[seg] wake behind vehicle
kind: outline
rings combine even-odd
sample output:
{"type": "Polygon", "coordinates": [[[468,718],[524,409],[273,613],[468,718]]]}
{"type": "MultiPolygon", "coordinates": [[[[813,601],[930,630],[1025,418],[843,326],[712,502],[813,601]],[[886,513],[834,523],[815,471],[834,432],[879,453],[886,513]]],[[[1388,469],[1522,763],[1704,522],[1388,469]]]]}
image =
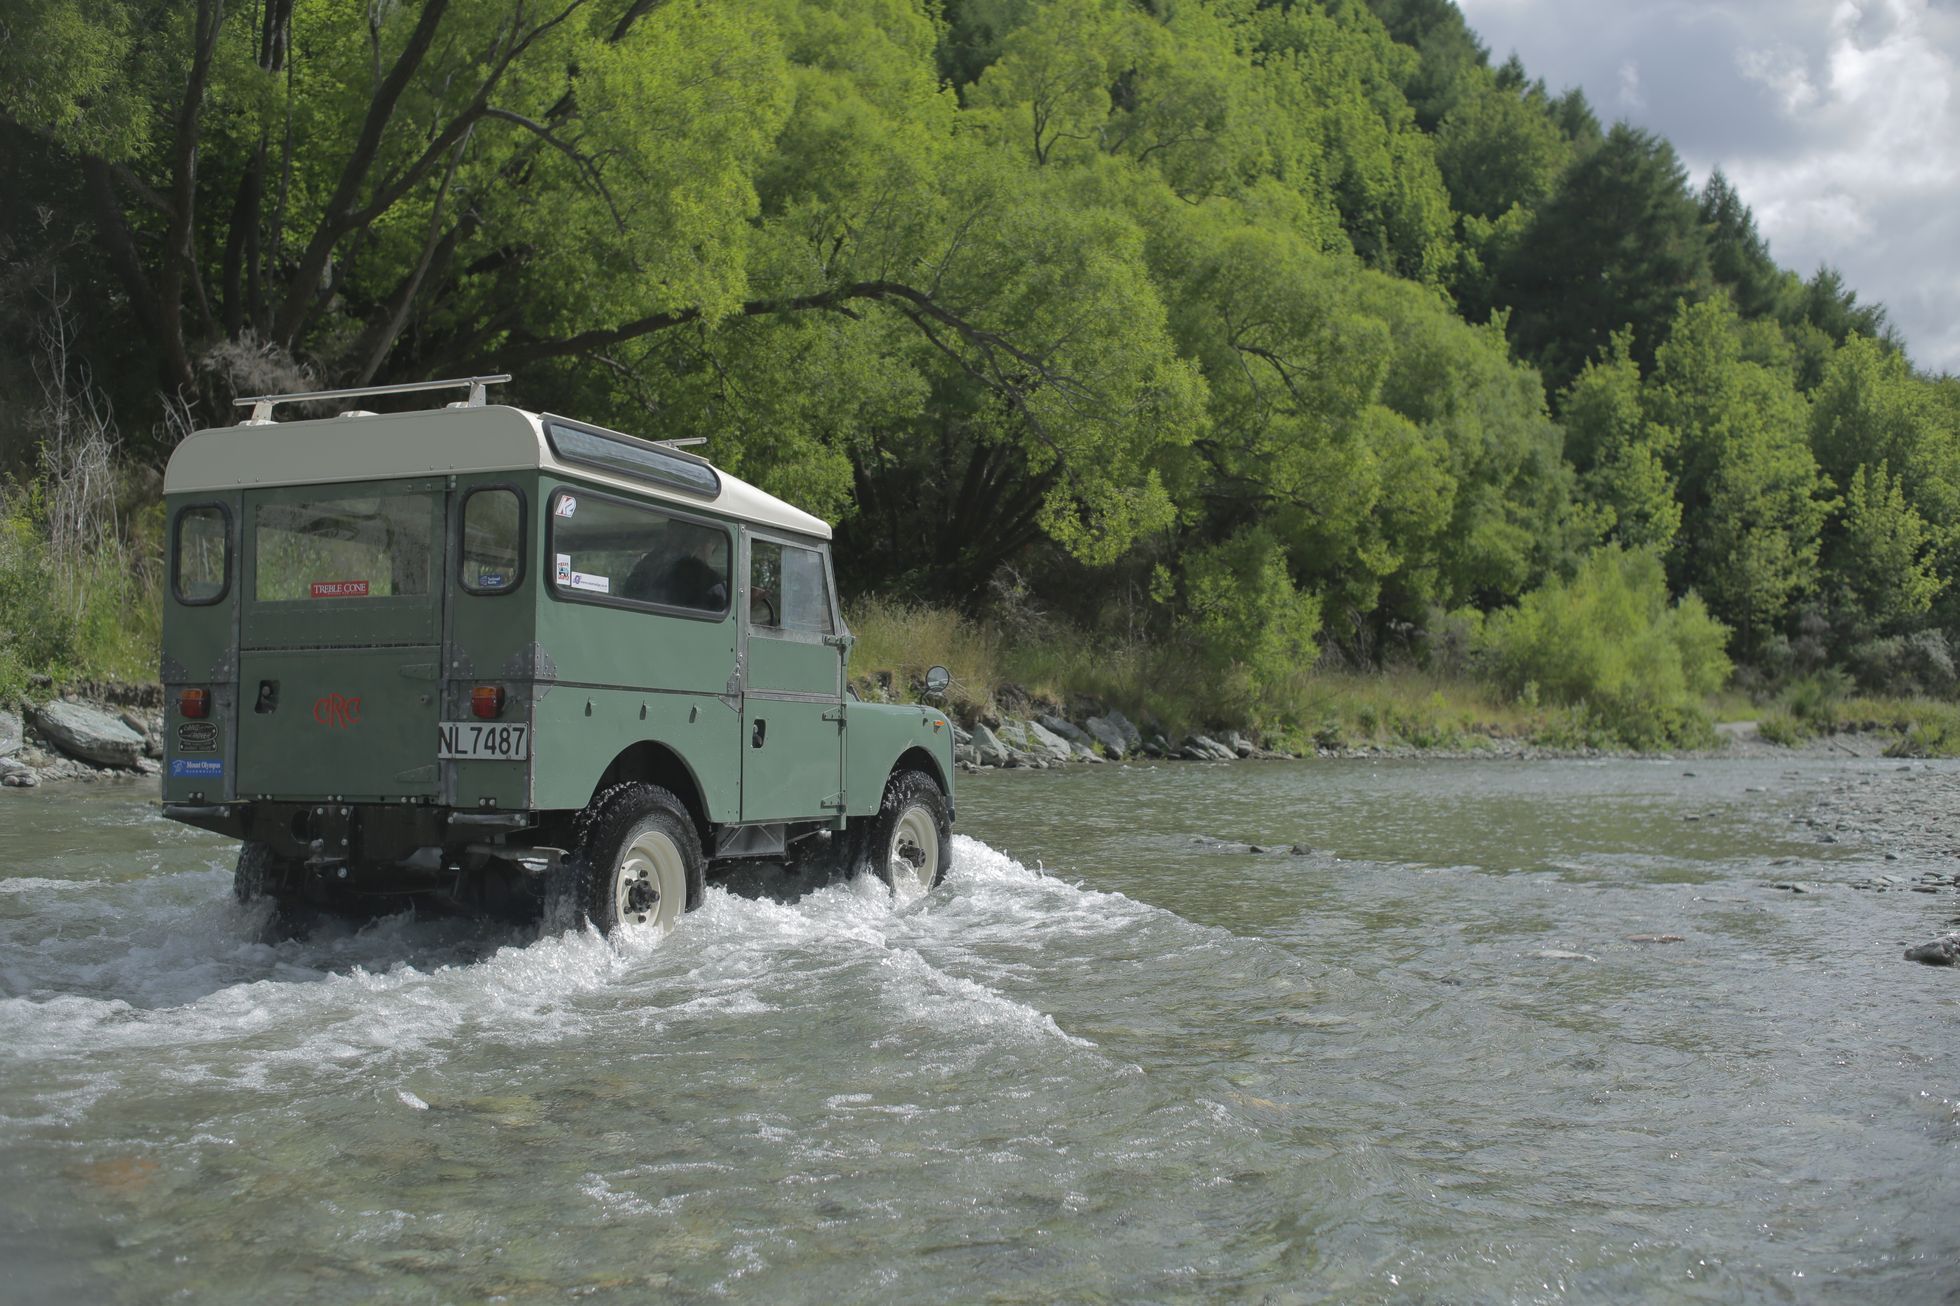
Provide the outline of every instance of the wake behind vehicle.
{"type": "Polygon", "coordinates": [[[193,434],[173,454],[164,481],[171,561],[161,663],[166,700],[163,814],[241,840],[237,891],[288,906],[376,911],[421,895],[490,911],[537,901],[547,877],[560,874],[597,928],[668,928],[700,901],[708,874],[753,858],[874,870],[904,895],[928,890],[948,869],[953,808],[952,726],[936,707],[861,703],[846,691],[850,638],[836,601],[827,524],[677,448],[562,417],[485,402],[490,378],[251,399],[246,421],[193,434]],[[276,422],[277,405],[462,388],[469,397],[439,409],[276,422]]]}

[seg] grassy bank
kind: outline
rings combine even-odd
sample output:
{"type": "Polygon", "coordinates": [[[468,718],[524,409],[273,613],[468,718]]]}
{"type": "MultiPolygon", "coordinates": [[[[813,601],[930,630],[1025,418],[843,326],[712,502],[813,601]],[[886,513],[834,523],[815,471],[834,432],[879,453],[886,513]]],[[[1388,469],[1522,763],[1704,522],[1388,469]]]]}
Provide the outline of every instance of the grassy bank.
{"type": "MultiPolygon", "coordinates": [[[[861,692],[912,697],[930,665],[946,665],[954,677],[947,703],[961,719],[1027,711],[1032,704],[1079,710],[1112,707],[1174,733],[1232,728],[1255,733],[1272,745],[1292,749],[1378,747],[1460,750],[1497,738],[1552,748],[1651,749],[1652,741],[1626,737],[1612,719],[1585,704],[1545,702],[1532,688],[1516,694],[1476,671],[1450,676],[1404,667],[1370,674],[1308,667],[1258,691],[1242,677],[1204,675],[1185,651],[1143,643],[1102,643],[1081,632],[1053,629],[1007,634],[998,625],[937,607],[872,599],[854,606],[847,615],[857,642],[852,655],[853,677],[861,692]]],[[[1859,696],[1842,677],[1827,675],[1798,681],[1759,701],[1732,689],[1700,696],[1700,714],[1707,721],[1757,721],[1764,740],[1794,746],[1833,732],[1876,731],[1896,735],[1895,754],[1918,757],[1960,756],[1960,705],[1928,698],[1859,696]]]]}
{"type": "MultiPolygon", "coordinates": [[[[85,547],[64,551],[51,544],[28,496],[0,494],[0,703],[24,698],[35,674],[58,680],[152,681],[156,678],[161,634],[162,562],[157,530],[151,520],[139,521],[125,539],[105,534],[85,547]]],[[[160,523],[160,506],[152,517],[160,523]]]]}

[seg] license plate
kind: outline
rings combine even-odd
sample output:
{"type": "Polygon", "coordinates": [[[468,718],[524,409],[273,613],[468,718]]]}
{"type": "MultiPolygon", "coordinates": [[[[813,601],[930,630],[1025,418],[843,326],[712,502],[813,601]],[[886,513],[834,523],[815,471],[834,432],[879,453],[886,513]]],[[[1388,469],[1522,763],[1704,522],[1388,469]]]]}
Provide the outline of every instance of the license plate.
{"type": "Polygon", "coordinates": [[[529,725],[470,721],[440,723],[439,758],[447,760],[528,760],[529,725]]]}

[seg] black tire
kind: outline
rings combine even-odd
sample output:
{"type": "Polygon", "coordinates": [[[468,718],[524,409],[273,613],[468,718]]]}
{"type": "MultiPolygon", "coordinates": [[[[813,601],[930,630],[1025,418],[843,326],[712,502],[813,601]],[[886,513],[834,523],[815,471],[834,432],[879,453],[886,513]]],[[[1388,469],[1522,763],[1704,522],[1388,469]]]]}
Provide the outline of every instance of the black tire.
{"type": "Polygon", "coordinates": [[[705,859],[695,823],[678,797],[660,786],[626,782],[603,791],[580,815],[570,866],[577,910],[603,934],[619,928],[667,930],[678,924],[680,915],[699,906],[705,891],[705,859]]]}
{"type": "Polygon", "coordinates": [[[273,907],[260,937],[265,943],[308,936],[321,919],[321,913],[299,895],[298,865],[294,860],[279,856],[264,842],[248,841],[241,844],[235,867],[233,889],[235,900],[247,907],[269,900],[273,907]]]}
{"type": "Polygon", "coordinates": [[[277,897],[289,887],[292,869],[291,860],[279,857],[265,842],[247,841],[241,844],[235,866],[233,888],[235,900],[243,904],[250,904],[266,897],[277,897]]]}
{"type": "Polygon", "coordinates": [[[952,865],[950,818],[944,793],[931,775],[915,770],[895,771],[885,789],[879,812],[872,822],[866,852],[875,872],[898,894],[911,897],[938,885],[952,865]]]}

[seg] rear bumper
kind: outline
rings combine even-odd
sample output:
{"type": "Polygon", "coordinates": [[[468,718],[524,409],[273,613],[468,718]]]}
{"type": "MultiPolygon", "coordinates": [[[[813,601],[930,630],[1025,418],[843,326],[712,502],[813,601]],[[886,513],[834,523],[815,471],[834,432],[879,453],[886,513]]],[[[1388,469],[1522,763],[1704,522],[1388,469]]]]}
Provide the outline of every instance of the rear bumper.
{"type": "Polygon", "coordinates": [[[456,852],[534,826],[538,820],[533,812],[462,810],[419,804],[341,803],[260,800],[217,804],[163,803],[162,813],[166,818],[239,840],[263,843],[280,857],[301,861],[344,861],[386,864],[401,862],[430,847],[456,852]]]}

